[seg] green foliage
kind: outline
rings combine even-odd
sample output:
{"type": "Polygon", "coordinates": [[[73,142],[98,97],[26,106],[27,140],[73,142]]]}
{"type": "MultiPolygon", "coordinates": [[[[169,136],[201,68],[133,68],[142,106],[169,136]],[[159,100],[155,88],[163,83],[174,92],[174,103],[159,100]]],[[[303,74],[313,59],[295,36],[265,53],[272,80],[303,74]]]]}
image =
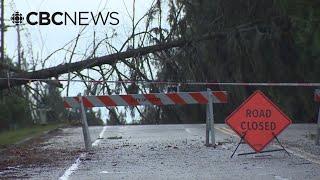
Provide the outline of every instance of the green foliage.
{"type": "MultiPolygon", "coordinates": [[[[277,0],[273,1],[267,0],[211,0],[191,1],[173,0],[169,2],[170,14],[168,20],[175,34],[170,38],[183,37],[187,39],[199,37],[210,32],[225,32],[227,36],[192,44],[183,50],[168,51],[167,56],[172,57],[169,61],[160,61],[158,78],[162,80],[185,81],[189,80],[198,81],[241,82],[319,82],[320,48],[320,2],[310,0],[277,0]],[[178,8],[178,3],[183,4],[184,16],[179,21],[175,28],[174,18],[178,8]]],[[[217,120],[221,122],[237,106],[256,89],[260,89],[267,93],[287,113],[297,122],[310,122],[315,119],[316,109],[312,99],[313,89],[303,88],[285,88],[229,87],[207,86],[201,87],[183,87],[183,91],[205,90],[209,87],[213,90],[228,90],[231,95],[229,104],[215,107],[217,120]]],[[[164,107],[161,112],[163,118],[170,114],[179,114],[175,119],[169,122],[190,121],[205,121],[198,116],[204,113],[204,109],[200,108],[189,109],[188,107],[170,108],[164,107]],[[181,118],[186,114],[190,114],[185,118],[181,118]]]]}
{"type": "Polygon", "coordinates": [[[121,112],[118,114],[117,114],[115,109],[110,109],[109,112],[109,119],[107,119],[107,125],[124,125],[126,124],[125,115],[125,114],[121,112]]]}
{"type": "Polygon", "coordinates": [[[46,92],[43,96],[41,100],[41,105],[40,103],[39,108],[44,108],[48,110],[47,113],[47,118],[48,122],[60,122],[66,119],[66,114],[67,112],[63,104],[63,100],[60,93],[59,89],[55,86],[53,85],[47,85],[46,88],[46,92]]]}
{"type": "MultiPolygon", "coordinates": [[[[102,126],[104,124],[101,118],[101,114],[100,110],[97,112],[92,111],[94,110],[88,109],[90,110],[86,110],[86,112],[87,122],[89,126],[102,126]]],[[[81,124],[81,113],[80,109],[73,109],[69,111],[68,110],[68,114],[69,124],[75,126],[80,126],[81,124]]]]}
{"type": "Polygon", "coordinates": [[[14,144],[20,141],[30,137],[34,137],[40,135],[44,132],[50,130],[56,129],[57,128],[62,125],[56,124],[52,124],[43,126],[38,125],[29,127],[16,130],[7,131],[3,132],[0,133],[0,149],[1,147],[1,146],[5,146],[7,145],[14,144]]]}
{"type": "MultiPolygon", "coordinates": [[[[6,130],[14,130],[19,128],[28,126],[33,125],[33,123],[31,115],[31,106],[30,108],[31,103],[30,102],[27,98],[27,93],[21,88],[11,88],[13,89],[4,90],[0,90],[0,132],[6,130]]],[[[12,60],[6,57],[5,59],[5,63],[13,67],[14,67],[12,60]]],[[[7,77],[7,72],[0,69],[0,77],[7,77]]]]}
{"type": "Polygon", "coordinates": [[[99,117],[99,111],[97,112],[95,112],[91,110],[90,109],[88,113],[87,111],[87,117],[88,125],[91,126],[102,126],[103,124],[103,122],[101,118],[101,113],[99,117]]]}
{"type": "Polygon", "coordinates": [[[22,127],[33,124],[29,107],[29,101],[24,98],[20,95],[14,94],[13,92],[3,91],[2,90],[2,95],[0,98],[0,131],[1,131],[9,129],[15,129],[21,127],[22,127]]]}

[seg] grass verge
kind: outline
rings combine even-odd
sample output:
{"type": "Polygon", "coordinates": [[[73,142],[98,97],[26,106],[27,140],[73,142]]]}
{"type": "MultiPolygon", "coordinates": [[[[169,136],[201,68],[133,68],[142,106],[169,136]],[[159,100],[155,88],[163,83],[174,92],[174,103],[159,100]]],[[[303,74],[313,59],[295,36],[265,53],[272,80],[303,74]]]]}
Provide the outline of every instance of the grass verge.
{"type": "Polygon", "coordinates": [[[38,136],[47,131],[55,129],[62,126],[61,124],[52,124],[48,125],[38,125],[26,128],[19,129],[14,131],[10,131],[2,132],[0,134],[0,144],[1,146],[5,146],[17,143],[27,138],[38,136]]]}

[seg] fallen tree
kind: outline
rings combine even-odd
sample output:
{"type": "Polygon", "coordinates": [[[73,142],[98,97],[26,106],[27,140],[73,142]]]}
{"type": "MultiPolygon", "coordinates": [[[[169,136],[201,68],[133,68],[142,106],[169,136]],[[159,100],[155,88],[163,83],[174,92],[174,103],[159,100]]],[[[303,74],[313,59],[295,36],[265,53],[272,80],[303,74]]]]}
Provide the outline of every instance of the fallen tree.
{"type": "Polygon", "coordinates": [[[140,56],[177,47],[181,47],[191,43],[212,39],[221,36],[225,36],[227,33],[211,33],[201,36],[203,37],[188,40],[186,39],[182,39],[170,42],[163,43],[155,45],[133,49],[122,52],[112,54],[100,57],[85,60],[77,62],[64,64],[31,72],[22,72],[11,74],[10,77],[2,77],[0,80],[0,89],[5,89],[11,87],[23,85],[41,79],[47,79],[53,77],[58,77],[58,76],[69,72],[73,72],[80,71],[87,68],[91,68],[96,66],[100,66],[106,64],[113,65],[119,60],[121,60],[133,57],[140,56]]]}

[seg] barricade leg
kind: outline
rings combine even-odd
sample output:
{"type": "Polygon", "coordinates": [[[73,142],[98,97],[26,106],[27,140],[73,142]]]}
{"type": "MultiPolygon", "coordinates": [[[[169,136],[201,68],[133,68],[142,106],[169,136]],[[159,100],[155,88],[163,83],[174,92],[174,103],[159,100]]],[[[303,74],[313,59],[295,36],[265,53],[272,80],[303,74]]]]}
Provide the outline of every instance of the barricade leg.
{"type": "Polygon", "coordinates": [[[316,141],[316,145],[320,145],[320,106],[319,108],[318,114],[317,125],[317,130],[316,141]]]}
{"type": "Polygon", "coordinates": [[[205,138],[206,136],[205,145],[208,146],[209,146],[209,142],[210,144],[209,139],[210,126],[209,121],[209,104],[207,104],[206,109],[206,134],[205,138]]]}
{"type": "Polygon", "coordinates": [[[211,89],[207,89],[208,95],[208,116],[210,129],[211,137],[211,145],[214,146],[215,146],[215,139],[214,122],[213,105],[213,100],[212,93],[211,89]]]}
{"type": "Polygon", "coordinates": [[[82,127],[84,140],[85,144],[85,148],[88,152],[89,149],[90,151],[92,147],[90,134],[87,121],[85,109],[83,103],[83,101],[82,96],[79,96],[80,103],[81,115],[82,127]]]}

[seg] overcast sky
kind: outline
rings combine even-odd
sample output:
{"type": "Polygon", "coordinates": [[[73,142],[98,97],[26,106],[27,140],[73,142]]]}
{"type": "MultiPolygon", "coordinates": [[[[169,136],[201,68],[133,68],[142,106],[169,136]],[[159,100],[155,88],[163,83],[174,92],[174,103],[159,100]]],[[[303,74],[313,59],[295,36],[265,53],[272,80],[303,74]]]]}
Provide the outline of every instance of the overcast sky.
{"type": "MultiPolygon", "coordinates": [[[[82,11],[96,12],[103,11],[101,12],[115,11],[119,13],[118,15],[120,23],[116,26],[106,25],[108,26],[97,26],[91,25],[87,27],[79,41],[79,46],[75,51],[79,54],[83,53],[93,43],[93,31],[96,31],[97,37],[101,37],[112,34],[112,28],[117,32],[118,36],[112,42],[113,46],[118,47],[122,45],[131,32],[130,31],[132,26],[130,18],[133,10],[132,8],[133,0],[11,0],[7,0],[5,6],[6,25],[14,25],[9,20],[12,14],[17,11],[25,15],[29,12],[33,11],[37,12],[42,11],[46,11],[52,13],[57,11],[70,13],[82,11]]],[[[72,25],[66,26],[57,26],[53,25],[45,26],[40,26],[24,25],[21,34],[21,39],[26,58],[28,59],[30,54],[27,47],[32,45],[33,53],[32,51],[34,57],[39,57],[39,59],[43,59],[56,50],[64,46],[68,42],[76,37],[78,33],[82,30],[84,26],[76,26],[72,25]]],[[[10,27],[5,35],[5,42],[6,52],[11,59],[12,57],[16,63],[17,59],[17,32],[15,27],[10,27]]],[[[136,0],[136,19],[139,19],[147,12],[154,0],[136,0]]],[[[65,56],[66,52],[60,52],[51,57],[45,67],[48,67],[54,66],[65,62],[65,56]]],[[[83,91],[84,87],[82,84],[74,84],[71,89],[70,96],[74,96],[83,91]]],[[[73,62],[78,61],[83,59],[83,56],[79,56],[74,58],[73,62]]],[[[98,52],[98,56],[107,54],[104,52],[98,52]]],[[[145,22],[146,21],[142,21],[141,30],[145,22]]]]}
{"type": "MultiPolygon", "coordinates": [[[[18,11],[25,15],[29,12],[34,11],[46,11],[52,13],[57,11],[70,13],[82,11],[97,12],[101,11],[105,13],[109,11],[115,11],[119,13],[118,17],[120,22],[118,25],[114,26],[108,25],[104,26],[100,25],[96,26],[92,24],[86,28],[78,43],[79,45],[76,50],[76,53],[81,55],[73,57],[73,62],[85,59],[81,54],[83,54],[93,42],[93,31],[96,31],[97,39],[101,39],[106,35],[111,36],[113,29],[119,35],[112,40],[112,45],[119,48],[131,33],[132,26],[130,18],[132,15],[132,8],[133,0],[53,0],[14,0],[12,1],[7,1],[5,13],[6,19],[9,19],[13,12],[18,11]]],[[[33,56],[44,60],[49,54],[62,47],[71,40],[76,38],[78,33],[85,27],[83,26],[75,25],[61,26],[52,25],[44,26],[34,26],[26,24],[22,27],[23,29],[21,39],[26,58],[30,59],[27,46],[33,45],[33,56]]],[[[17,33],[15,27],[10,27],[5,35],[5,41],[6,51],[10,58],[13,58],[16,63],[17,57],[17,33]]],[[[139,19],[147,12],[154,0],[136,0],[136,19],[139,19]]],[[[50,58],[46,65],[46,67],[54,66],[65,62],[66,51],[61,51],[50,58]]],[[[98,56],[106,55],[106,52],[99,51],[97,55],[98,56]]],[[[78,91],[72,91],[70,95],[77,95],[78,91]]],[[[145,21],[142,21],[141,26],[141,32],[145,22],[145,21]]],[[[10,21],[6,21],[7,25],[13,25],[10,21]]],[[[70,57],[66,57],[67,61],[70,57]]]]}
{"type": "MultiPolygon", "coordinates": [[[[15,0],[11,1],[6,1],[6,9],[5,11],[6,19],[10,19],[11,14],[16,11],[18,11],[25,15],[29,12],[34,11],[46,11],[51,13],[57,11],[70,13],[82,11],[97,12],[101,11],[105,12],[110,11],[114,11],[119,12],[120,23],[116,26],[97,26],[91,25],[87,27],[83,37],[81,38],[80,42],[81,46],[76,50],[80,51],[85,49],[93,40],[93,31],[97,30],[97,36],[104,34],[111,34],[113,27],[119,35],[119,36],[114,43],[115,46],[120,45],[129,34],[131,28],[130,17],[132,14],[132,4],[133,0],[53,0],[15,0]]],[[[55,50],[60,48],[66,44],[66,43],[75,38],[83,26],[57,26],[53,25],[45,26],[38,26],[24,25],[22,34],[30,33],[32,35],[28,37],[29,43],[31,41],[34,48],[34,55],[38,55],[42,59],[55,50]]],[[[15,28],[9,28],[6,34],[6,50],[10,57],[13,57],[17,55],[17,34],[15,28]]],[[[154,0],[136,0],[136,15],[137,19],[144,15],[150,7],[154,0]]],[[[49,61],[49,66],[56,65],[60,63],[58,56],[55,61],[49,61]]],[[[27,46],[26,36],[22,35],[23,46],[27,46]]],[[[6,25],[13,25],[9,20],[6,25]]]]}

